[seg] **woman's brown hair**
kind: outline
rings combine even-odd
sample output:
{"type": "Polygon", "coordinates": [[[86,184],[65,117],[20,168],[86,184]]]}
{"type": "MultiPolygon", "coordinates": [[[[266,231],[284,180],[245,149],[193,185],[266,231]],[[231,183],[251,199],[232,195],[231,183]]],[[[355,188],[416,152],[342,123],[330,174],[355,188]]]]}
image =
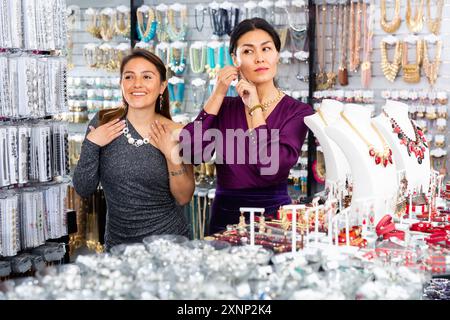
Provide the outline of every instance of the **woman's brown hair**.
{"type": "MultiPolygon", "coordinates": [[[[160,74],[160,78],[161,82],[166,81],[167,75],[167,71],[165,66],[161,59],[156,55],[146,50],[142,49],[134,49],[130,54],[124,57],[121,63],[120,70],[120,77],[122,82],[122,76],[124,68],[129,61],[136,58],[144,58],[155,66],[160,74]]],[[[127,112],[128,104],[124,98],[123,101],[123,106],[118,108],[103,110],[99,111],[99,125],[102,125],[114,119],[121,118],[125,116],[127,112]]],[[[161,96],[158,97],[155,104],[155,112],[160,114],[166,118],[171,119],[170,111],[170,107],[169,94],[167,86],[162,95],[162,105],[160,99],[161,96]]]]}

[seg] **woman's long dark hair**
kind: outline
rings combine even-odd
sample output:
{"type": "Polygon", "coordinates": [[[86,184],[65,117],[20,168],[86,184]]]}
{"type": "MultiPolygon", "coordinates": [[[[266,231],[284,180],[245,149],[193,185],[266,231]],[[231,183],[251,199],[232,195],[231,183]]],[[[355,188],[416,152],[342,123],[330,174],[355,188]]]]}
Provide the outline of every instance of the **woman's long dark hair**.
{"type": "MultiPolygon", "coordinates": [[[[142,49],[134,49],[130,54],[124,57],[121,63],[120,70],[120,77],[122,82],[122,77],[123,71],[127,63],[133,59],[138,58],[144,58],[155,66],[159,73],[161,82],[166,81],[167,77],[167,71],[165,66],[161,59],[156,55],[146,50],[142,49]]],[[[127,112],[128,104],[124,97],[123,100],[123,106],[118,108],[105,110],[101,110],[99,113],[99,124],[101,125],[106,123],[114,119],[121,118],[125,116],[127,112]]],[[[160,114],[166,118],[171,120],[170,109],[170,105],[169,94],[167,86],[162,95],[162,106],[160,100],[160,95],[157,99],[155,105],[155,112],[160,114]]]]}

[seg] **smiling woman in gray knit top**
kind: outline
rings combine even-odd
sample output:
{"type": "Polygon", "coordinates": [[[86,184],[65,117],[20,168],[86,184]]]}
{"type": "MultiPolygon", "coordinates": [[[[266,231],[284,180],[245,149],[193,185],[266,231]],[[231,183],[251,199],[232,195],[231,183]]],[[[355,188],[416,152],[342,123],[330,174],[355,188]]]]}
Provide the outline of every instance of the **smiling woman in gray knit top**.
{"type": "Polygon", "coordinates": [[[180,126],[171,121],[165,67],[157,56],[147,51],[137,49],[123,59],[121,66],[121,85],[125,107],[99,112],[90,122],[86,138],[83,143],[80,158],[73,177],[73,185],[79,195],[86,197],[94,193],[100,181],[105,194],[107,205],[107,214],[105,238],[106,251],[116,244],[139,242],[147,235],[168,234],[188,235],[188,229],[181,205],[187,204],[191,199],[194,189],[193,166],[182,164],[179,158],[174,158],[178,144],[170,134],[180,126]]]}

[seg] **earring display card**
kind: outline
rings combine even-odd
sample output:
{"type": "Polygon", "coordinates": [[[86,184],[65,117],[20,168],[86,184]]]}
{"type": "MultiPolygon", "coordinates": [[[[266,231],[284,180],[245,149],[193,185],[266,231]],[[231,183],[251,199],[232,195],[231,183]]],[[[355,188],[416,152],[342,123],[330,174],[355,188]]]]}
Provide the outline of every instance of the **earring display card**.
{"type": "Polygon", "coordinates": [[[1,128],[0,129],[0,162],[1,160],[0,167],[0,187],[4,187],[9,185],[9,171],[8,150],[8,141],[7,130],[5,127],[1,128]]]}
{"type": "Polygon", "coordinates": [[[20,242],[18,226],[19,226],[18,207],[18,195],[7,195],[3,194],[0,199],[0,214],[1,236],[1,255],[5,257],[9,256],[13,256],[17,254],[20,249],[20,242]]]}

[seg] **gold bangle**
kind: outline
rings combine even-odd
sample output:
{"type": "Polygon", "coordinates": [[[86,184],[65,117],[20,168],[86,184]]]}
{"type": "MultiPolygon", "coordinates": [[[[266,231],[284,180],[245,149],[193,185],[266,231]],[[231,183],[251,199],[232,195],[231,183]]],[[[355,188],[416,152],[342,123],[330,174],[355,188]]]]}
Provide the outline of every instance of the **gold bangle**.
{"type": "Polygon", "coordinates": [[[259,108],[263,111],[265,111],[265,108],[260,104],[258,104],[256,105],[251,108],[250,107],[249,114],[251,117],[252,115],[252,114],[255,110],[259,108]]]}

